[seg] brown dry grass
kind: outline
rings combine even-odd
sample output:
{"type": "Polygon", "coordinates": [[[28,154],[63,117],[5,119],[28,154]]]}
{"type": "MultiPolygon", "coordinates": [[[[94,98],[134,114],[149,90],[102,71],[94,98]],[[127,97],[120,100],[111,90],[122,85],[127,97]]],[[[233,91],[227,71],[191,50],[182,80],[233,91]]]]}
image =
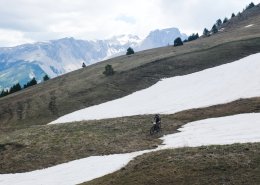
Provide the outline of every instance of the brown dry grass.
{"type": "Polygon", "coordinates": [[[175,133],[179,127],[188,122],[207,118],[232,115],[236,114],[254,112],[260,112],[260,98],[252,98],[250,99],[242,99],[231,103],[180,112],[172,115],[162,115],[163,129],[162,133],[153,137],[149,135],[149,131],[151,124],[152,115],[137,116],[113,119],[63,124],[59,125],[33,126],[29,128],[6,132],[0,135],[0,173],[8,173],[21,172],[44,168],[69,161],[94,155],[98,155],[129,152],[153,148],[159,145],[162,142],[158,138],[165,134],[175,133]]]}
{"type": "MultiPolygon", "coordinates": [[[[151,122],[151,116],[137,116],[133,117],[128,117],[124,118],[72,123],[58,125],[34,126],[26,129],[22,129],[12,132],[0,134],[0,173],[12,173],[29,171],[44,168],[73,160],[90,156],[129,152],[147,149],[156,147],[162,142],[157,138],[163,135],[161,134],[150,137],[149,130],[152,125],[151,122]]],[[[163,134],[174,133],[181,123],[177,121],[173,121],[166,116],[162,118],[164,119],[163,129],[163,134]]]]}
{"type": "Polygon", "coordinates": [[[79,109],[111,100],[127,95],[135,91],[148,87],[156,82],[161,78],[187,74],[230,62],[256,52],[260,52],[260,10],[256,15],[247,17],[241,21],[237,21],[231,26],[224,31],[207,38],[201,38],[195,41],[187,43],[183,46],[179,47],[165,47],[139,52],[132,56],[122,56],[93,65],[56,78],[41,84],[0,99],[0,130],[19,128],[25,128],[31,125],[38,125],[45,124],[55,119],[60,116],[79,109]],[[112,64],[116,74],[112,77],[105,77],[102,73],[106,64],[112,64]],[[249,24],[255,24],[251,27],[247,28],[244,27],[249,24]]]}

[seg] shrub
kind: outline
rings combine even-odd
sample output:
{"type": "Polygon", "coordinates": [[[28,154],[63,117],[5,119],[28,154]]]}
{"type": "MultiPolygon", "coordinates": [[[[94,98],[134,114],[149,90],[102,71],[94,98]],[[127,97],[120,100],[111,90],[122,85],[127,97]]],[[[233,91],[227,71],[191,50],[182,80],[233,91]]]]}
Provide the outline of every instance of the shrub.
{"type": "Polygon", "coordinates": [[[105,67],[105,71],[103,73],[104,75],[109,76],[113,75],[115,72],[112,66],[113,65],[106,65],[105,67]]]}

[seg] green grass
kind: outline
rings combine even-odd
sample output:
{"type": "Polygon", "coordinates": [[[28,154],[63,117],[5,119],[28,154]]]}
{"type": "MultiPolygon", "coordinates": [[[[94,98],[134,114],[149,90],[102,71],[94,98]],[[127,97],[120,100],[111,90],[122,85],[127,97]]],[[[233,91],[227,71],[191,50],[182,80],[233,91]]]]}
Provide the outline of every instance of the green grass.
{"type": "Polygon", "coordinates": [[[207,185],[230,184],[243,185],[245,184],[256,185],[260,184],[260,143],[256,143],[252,144],[237,144],[222,146],[212,146],[192,148],[183,148],[171,150],[164,150],[143,155],[130,162],[127,166],[116,172],[83,184],[86,185],[132,185],[156,185],[161,184],[165,185],[180,184],[207,185]]]}

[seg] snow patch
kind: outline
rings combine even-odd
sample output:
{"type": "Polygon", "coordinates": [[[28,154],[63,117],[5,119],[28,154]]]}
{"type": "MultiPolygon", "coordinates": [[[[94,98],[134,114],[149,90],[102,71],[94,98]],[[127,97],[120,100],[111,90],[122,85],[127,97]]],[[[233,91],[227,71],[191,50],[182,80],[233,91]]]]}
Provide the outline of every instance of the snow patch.
{"type": "Polygon", "coordinates": [[[35,76],[36,75],[32,72],[34,71],[30,71],[29,76],[30,79],[33,79],[35,76]]]}
{"type": "Polygon", "coordinates": [[[162,114],[172,114],[184,110],[195,108],[205,107],[230,102],[242,98],[247,98],[260,96],[260,61],[260,53],[258,53],[247,57],[232,63],[227,64],[188,75],[175,77],[164,79],[149,88],[139,91],[125,97],[94,106],[79,110],[61,117],[50,124],[89,120],[111,118],[136,115],[161,113],[162,114]]]}
{"type": "Polygon", "coordinates": [[[246,26],[244,27],[247,28],[254,26],[254,24],[251,24],[246,26]]]}
{"type": "Polygon", "coordinates": [[[179,129],[180,133],[173,134],[162,137],[163,143],[164,145],[160,146],[156,149],[152,150],[147,150],[130,153],[101,156],[95,156],[73,161],[48,168],[25,173],[9,174],[4,174],[0,175],[0,184],[7,185],[17,184],[22,185],[54,185],[58,184],[69,185],[83,183],[116,171],[126,165],[130,161],[136,157],[145,153],[171,148],[200,146],[204,145],[221,144],[243,143],[252,142],[260,142],[260,113],[252,113],[250,114],[243,114],[225,117],[208,119],[189,123],[179,129]]]}
{"type": "Polygon", "coordinates": [[[216,118],[207,119],[193,122],[189,123],[178,129],[180,132],[175,134],[169,135],[162,138],[166,147],[174,148],[187,146],[188,147],[194,147],[208,145],[221,145],[237,143],[258,142],[260,141],[260,113],[252,113],[250,114],[242,114],[231,116],[216,118]]]}
{"type": "Polygon", "coordinates": [[[61,184],[64,185],[70,185],[77,184],[92,180],[110,173],[114,172],[118,170],[124,166],[131,160],[135,157],[143,154],[149,152],[149,150],[145,150],[147,151],[142,151],[130,153],[122,154],[118,154],[102,156],[93,156],[86,158],[69,162],[48,168],[25,173],[9,174],[0,175],[0,184],[5,185],[57,185],[61,184]]]}

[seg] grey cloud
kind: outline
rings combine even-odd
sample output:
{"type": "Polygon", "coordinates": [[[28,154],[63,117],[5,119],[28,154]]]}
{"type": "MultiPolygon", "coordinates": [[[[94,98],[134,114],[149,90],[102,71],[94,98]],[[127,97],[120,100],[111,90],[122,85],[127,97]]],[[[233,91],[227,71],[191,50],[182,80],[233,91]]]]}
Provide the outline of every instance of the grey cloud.
{"type": "MultiPolygon", "coordinates": [[[[25,38],[37,41],[59,38],[65,36],[70,36],[79,37],[83,39],[93,38],[98,39],[106,37],[117,33],[123,34],[127,31],[131,30],[139,35],[144,35],[153,29],[169,27],[179,27],[183,32],[196,31],[201,31],[206,27],[210,28],[218,18],[222,19],[226,16],[230,16],[232,12],[236,12],[240,11],[248,4],[252,1],[252,0],[219,0],[214,2],[207,0],[134,0],[130,1],[124,0],[97,0],[93,1],[87,0],[31,0],[0,0],[0,29],[11,30],[22,32],[25,38]],[[150,8],[153,10],[148,10],[150,8]]],[[[260,0],[254,0],[255,3],[259,3],[260,0]]]]}
{"type": "Polygon", "coordinates": [[[133,17],[131,16],[121,15],[117,17],[116,16],[116,20],[122,21],[128,23],[132,24],[136,23],[136,19],[133,17]]]}

